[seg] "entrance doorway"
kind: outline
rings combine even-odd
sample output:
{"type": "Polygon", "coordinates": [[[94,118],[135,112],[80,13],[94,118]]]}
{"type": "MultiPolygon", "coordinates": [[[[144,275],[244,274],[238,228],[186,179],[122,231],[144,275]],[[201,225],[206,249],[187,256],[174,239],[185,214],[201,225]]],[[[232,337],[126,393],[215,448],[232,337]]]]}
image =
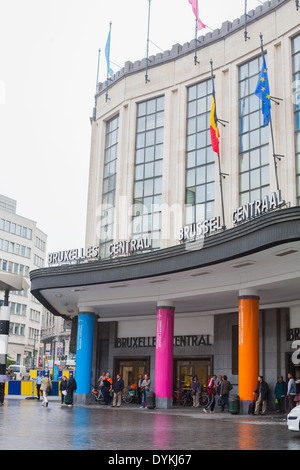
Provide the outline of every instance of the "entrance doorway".
{"type": "Polygon", "coordinates": [[[125,389],[133,384],[138,382],[139,375],[142,375],[142,379],[147,372],[149,375],[149,364],[150,362],[148,358],[134,359],[130,358],[126,359],[122,358],[123,359],[115,359],[115,366],[114,368],[115,374],[120,373],[124,381],[125,389]]]}
{"type": "Polygon", "coordinates": [[[200,384],[206,387],[207,382],[212,370],[212,360],[209,356],[204,358],[194,358],[178,359],[174,361],[174,390],[181,390],[190,389],[193,378],[196,375],[200,384]]]}

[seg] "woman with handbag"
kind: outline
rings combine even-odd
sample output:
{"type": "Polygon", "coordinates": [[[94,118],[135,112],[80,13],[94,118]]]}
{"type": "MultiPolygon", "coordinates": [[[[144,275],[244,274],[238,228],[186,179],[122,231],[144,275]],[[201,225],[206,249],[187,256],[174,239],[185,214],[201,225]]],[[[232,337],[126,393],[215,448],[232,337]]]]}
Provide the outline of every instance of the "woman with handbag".
{"type": "Polygon", "coordinates": [[[61,402],[63,405],[65,398],[65,397],[67,394],[67,378],[66,376],[62,376],[62,380],[60,384],[61,398],[61,402]]]}
{"type": "Polygon", "coordinates": [[[42,383],[40,389],[42,391],[43,395],[43,399],[42,406],[48,407],[48,401],[47,396],[51,393],[52,389],[52,384],[51,380],[48,375],[48,373],[45,373],[45,375],[43,379],[42,378],[42,383]]]}

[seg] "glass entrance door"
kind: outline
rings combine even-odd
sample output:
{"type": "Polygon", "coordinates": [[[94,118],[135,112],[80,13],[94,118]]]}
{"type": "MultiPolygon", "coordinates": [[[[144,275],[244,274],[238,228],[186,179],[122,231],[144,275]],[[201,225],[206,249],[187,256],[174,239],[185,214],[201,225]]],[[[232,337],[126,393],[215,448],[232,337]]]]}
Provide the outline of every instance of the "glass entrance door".
{"type": "Polygon", "coordinates": [[[200,384],[206,386],[209,377],[211,373],[211,358],[201,358],[197,359],[186,359],[176,360],[174,366],[174,390],[181,390],[190,389],[193,378],[196,375],[200,384]]]}
{"type": "Polygon", "coordinates": [[[144,378],[144,376],[149,370],[149,362],[147,359],[143,360],[133,360],[131,359],[127,360],[122,359],[117,361],[115,365],[115,374],[120,373],[124,381],[125,388],[137,382],[140,375],[144,378]]]}

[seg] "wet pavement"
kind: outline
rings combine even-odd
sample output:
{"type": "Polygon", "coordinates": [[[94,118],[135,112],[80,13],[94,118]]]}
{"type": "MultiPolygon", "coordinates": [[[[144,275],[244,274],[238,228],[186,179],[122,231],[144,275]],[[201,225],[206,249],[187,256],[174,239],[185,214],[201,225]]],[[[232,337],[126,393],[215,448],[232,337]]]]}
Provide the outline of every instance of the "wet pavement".
{"type": "Polygon", "coordinates": [[[288,430],[285,417],[274,413],[263,416],[236,415],[218,410],[211,414],[204,414],[202,409],[186,408],[174,408],[170,410],[140,409],[138,405],[123,405],[119,409],[97,404],[88,406],[75,405],[71,407],[61,405],[59,399],[49,397],[49,405],[46,409],[35,399],[30,400],[10,397],[5,399],[5,403],[0,409],[0,450],[109,450],[117,451],[125,450],[138,451],[149,450],[153,452],[161,451],[226,450],[300,450],[300,433],[295,433],[288,430]]]}

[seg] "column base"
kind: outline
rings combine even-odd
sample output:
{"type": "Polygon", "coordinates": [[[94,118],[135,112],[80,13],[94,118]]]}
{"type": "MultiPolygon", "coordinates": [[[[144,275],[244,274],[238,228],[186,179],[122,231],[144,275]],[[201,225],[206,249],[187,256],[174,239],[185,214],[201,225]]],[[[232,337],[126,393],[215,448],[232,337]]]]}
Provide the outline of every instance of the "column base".
{"type": "Polygon", "coordinates": [[[246,415],[248,414],[249,406],[252,402],[252,400],[241,400],[240,403],[240,414],[246,415]]]}
{"type": "Polygon", "coordinates": [[[91,395],[92,394],[88,394],[78,393],[80,394],[74,393],[73,397],[74,401],[74,404],[79,405],[90,405],[94,403],[95,403],[95,401],[91,395]]]}
{"type": "Polygon", "coordinates": [[[169,409],[173,408],[173,398],[171,397],[156,397],[156,408],[159,409],[169,409]]]}

